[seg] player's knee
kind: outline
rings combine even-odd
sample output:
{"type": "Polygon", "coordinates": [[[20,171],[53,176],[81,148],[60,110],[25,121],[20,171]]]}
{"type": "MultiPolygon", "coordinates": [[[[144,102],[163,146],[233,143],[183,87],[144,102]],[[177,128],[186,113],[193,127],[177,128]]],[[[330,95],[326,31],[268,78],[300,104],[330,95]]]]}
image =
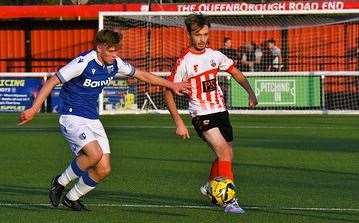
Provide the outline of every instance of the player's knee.
{"type": "Polygon", "coordinates": [[[93,165],[95,165],[102,159],[103,153],[101,149],[99,149],[92,152],[92,153],[88,155],[90,162],[93,165]]]}
{"type": "Polygon", "coordinates": [[[94,157],[93,158],[96,163],[97,163],[102,159],[103,153],[101,149],[98,149],[94,155],[94,157]]]}
{"type": "Polygon", "coordinates": [[[111,171],[111,167],[110,166],[106,166],[108,167],[105,167],[103,171],[103,175],[106,177],[110,175],[111,171]]]}
{"type": "Polygon", "coordinates": [[[229,145],[223,144],[218,147],[218,153],[217,155],[219,160],[226,161],[231,161],[233,158],[233,154],[232,149],[229,145]]]}
{"type": "Polygon", "coordinates": [[[111,166],[104,166],[106,167],[102,167],[98,169],[96,170],[98,171],[96,171],[99,176],[101,176],[101,178],[104,178],[110,175],[111,171],[111,166]]]}

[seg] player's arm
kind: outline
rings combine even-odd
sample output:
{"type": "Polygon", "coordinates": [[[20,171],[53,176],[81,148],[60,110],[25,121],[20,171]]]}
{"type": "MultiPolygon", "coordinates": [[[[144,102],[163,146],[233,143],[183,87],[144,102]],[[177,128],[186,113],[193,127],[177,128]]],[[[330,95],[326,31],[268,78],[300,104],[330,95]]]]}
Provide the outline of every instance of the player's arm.
{"type": "Polygon", "coordinates": [[[252,108],[256,106],[258,102],[257,101],[255,94],[252,89],[246,78],[243,74],[243,73],[233,66],[233,61],[220,52],[216,51],[218,52],[217,57],[218,55],[219,64],[219,68],[220,70],[224,70],[231,74],[236,81],[245,89],[249,96],[248,100],[249,100],[248,104],[250,108],[252,108]]]}
{"type": "Polygon", "coordinates": [[[48,79],[44,84],[40,90],[31,107],[21,113],[19,119],[19,124],[17,125],[22,125],[32,120],[37,113],[41,108],[43,103],[51,92],[54,87],[58,84],[60,84],[60,81],[57,75],[54,75],[48,79]]]}
{"type": "Polygon", "coordinates": [[[173,95],[173,94],[170,90],[166,88],[164,92],[164,98],[171,116],[174,121],[176,125],[176,134],[184,139],[189,138],[190,138],[189,133],[189,132],[183,121],[178,112],[175,101],[173,95]]]}
{"type": "Polygon", "coordinates": [[[257,99],[254,92],[251,87],[247,79],[243,74],[243,73],[238,70],[237,68],[233,67],[229,70],[228,71],[237,82],[245,89],[248,94],[248,100],[249,100],[248,104],[250,108],[253,108],[258,104],[257,99]]]}
{"type": "Polygon", "coordinates": [[[172,90],[172,91],[178,95],[181,95],[181,92],[187,92],[187,88],[188,90],[190,86],[187,82],[174,83],[167,80],[163,78],[157,76],[151,73],[144,71],[138,70],[136,69],[134,76],[135,78],[140,80],[151,84],[156,85],[162,86],[172,90]]]}

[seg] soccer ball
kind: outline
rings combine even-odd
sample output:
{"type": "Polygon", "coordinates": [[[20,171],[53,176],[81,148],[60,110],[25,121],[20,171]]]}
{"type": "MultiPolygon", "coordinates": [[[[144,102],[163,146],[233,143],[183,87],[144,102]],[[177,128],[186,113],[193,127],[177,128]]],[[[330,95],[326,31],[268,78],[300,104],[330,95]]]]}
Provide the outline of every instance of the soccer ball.
{"type": "Polygon", "coordinates": [[[222,206],[226,204],[231,202],[235,197],[235,186],[232,180],[222,177],[217,177],[215,178],[209,182],[210,186],[210,193],[209,195],[211,199],[212,203],[218,206],[222,206]]]}

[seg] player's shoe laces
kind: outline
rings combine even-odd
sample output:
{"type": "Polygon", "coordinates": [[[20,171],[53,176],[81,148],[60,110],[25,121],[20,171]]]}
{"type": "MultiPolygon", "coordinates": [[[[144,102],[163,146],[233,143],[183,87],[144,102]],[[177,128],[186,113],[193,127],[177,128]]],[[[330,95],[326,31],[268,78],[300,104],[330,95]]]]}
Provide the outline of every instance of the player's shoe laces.
{"type": "Polygon", "coordinates": [[[201,194],[208,197],[210,194],[210,185],[208,181],[207,183],[200,187],[200,190],[201,194]]]}
{"type": "Polygon", "coordinates": [[[55,177],[54,177],[51,184],[49,191],[49,195],[50,203],[53,205],[51,206],[57,207],[59,205],[63,191],[64,191],[64,186],[63,186],[59,183],[58,182],[58,178],[61,176],[59,175],[55,177]]]}
{"type": "Polygon", "coordinates": [[[88,209],[78,200],[73,201],[68,199],[67,196],[64,196],[62,203],[65,206],[73,210],[74,211],[91,211],[88,209]]]}
{"type": "Polygon", "coordinates": [[[229,213],[242,214],[246,212],[239,206],[237,199],[233,199],[231,202],[225,205],[224,206],[224,212],[229,213]]]}

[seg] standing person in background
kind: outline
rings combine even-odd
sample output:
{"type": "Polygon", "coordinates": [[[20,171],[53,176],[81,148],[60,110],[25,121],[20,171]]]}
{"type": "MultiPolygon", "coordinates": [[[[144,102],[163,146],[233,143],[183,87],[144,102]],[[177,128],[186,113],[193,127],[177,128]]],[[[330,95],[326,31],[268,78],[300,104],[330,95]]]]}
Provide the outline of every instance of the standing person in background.
{"type": "Polygon", "coordinates": [[[273,39],[271,39],[267,41],[267,47],[268,47],[271,59],[270,63],[270,71],[275,72],[281,71],[282,67],[283,67],[282,62],[282,57],[280,47],[279,49],[276,45],[276,41],[273,39]]]}
{"type": "Polygon", "coordinates": [[[229,58],[233,60],[234,64],[234,66],[238,67],[239,63],[239,58],[238,51],[236,49],[232,48],[232,42],[231,38],[227,37],[225,37],[223,43],[223,48],[218,49],[218,51],[219,51],[225,55],[229,58]]]}
{"type": "Polygon", "coordinates": [[[261,54],[258,53],[262,53],[261,52],[259,48],[258,50],[256,45],[252,40],[251,42],[247,42],[245,46],[240,48],[240,51],[239,56],[240,54],[240,60],[239,65],[240,63],[239,70],[242,72],[252,72],[256,70],[260,62],[261,54]]]}
{"type": "MultiPolygon", "coordinates": [[[[222,70],[227,72],[248,92],[249,108],[255,107],[257,103],[256,97],[253,91],[244,75],[234,67],[233,61],[219,51],[214,50],[206,47],[208,42],[210,25],[207,17],[201,14],[191,14],[185,19],[185,23],[190,40],[190,46],[178,60],[169,79],[176,83],[189,79],[191,84],[191,88],[187,95],[189,102],[189,109],[192,119],[192,123],[199,136],[207,143],[214,152],[215,156],[210,172],[207,183],[199,189],[202,194],[208,196],[210,192],[209,180],[210,181],[217,177],[223,177],[227,179],[234,180],[234,175],[232,167],[233,153],[233,131],[229,119],[229,115],[224,102],[223,95],[218,83],[218,71],[222,70]]],[[[165,90],[165,99],[169,110],[176,125],[176,134],[184,139],[189,137],[189,132],[178,112],[171,90],[165,90]]],[[[224,211],[230,213],[244,213],[244,211],[239,205],[236,198],[224,205],[224,211]]]]}
{"type": "Polygon", "coordinates": [[[136,69],[131,65],[125,62],[116,55],[121,44],[122,34],[109,30],[101,30],[96,35],[94,43],[94,49],[83,53],[79,56],[63,67],[53,76],[46,81],[40,91],[31,107],[20,114],[20,125],[27,123],[33,119],[52,90],[57,84],[63,83],[60,94],[61,103],[59,111],[60,116],[59,120],[61,132],[70,145],[70,147],[75,157],[67,168],[60,174],[53,178],[49,191],[49,196],[50,202],[54,207],[58,206],[61,200],[63,205],[75,211],[82,211],[88,209],[78,199],[94,189],[98,183],[106,178],[111,173],[110,152],[110,148],[108,139],[106,133],[98,116],[97,106],[97,102],[99,95],[104,87],[117,75],[127,78],[132,77],[156,85],[160,85],[172,90],[178,95],[180,91],[184,91],[188,88],[186,83],[180,83],[176,84],[156,76],[150,73],[136,69]],[[61,197],[65,188],[73,180],[78,180],[65,196],[61,197]]]}

